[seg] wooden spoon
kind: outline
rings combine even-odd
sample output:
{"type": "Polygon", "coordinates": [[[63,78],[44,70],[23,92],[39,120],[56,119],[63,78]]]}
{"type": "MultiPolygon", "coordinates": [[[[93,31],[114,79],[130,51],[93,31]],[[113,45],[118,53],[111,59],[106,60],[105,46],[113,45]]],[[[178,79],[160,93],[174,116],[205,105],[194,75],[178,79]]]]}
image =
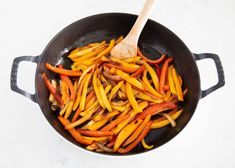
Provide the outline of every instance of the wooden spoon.
{"type": "Polygon", "coordinates": [[[143,28],[146,23],[153,8],[155,4],[156,0],[146,0],[143,8],[142,8],[141,12],[132,28],[126,37],[111,50],[111,57],[114,57],[120,59],[129,58],[133,57],[137,55],[137,48],[138,40],[143,28]]]}

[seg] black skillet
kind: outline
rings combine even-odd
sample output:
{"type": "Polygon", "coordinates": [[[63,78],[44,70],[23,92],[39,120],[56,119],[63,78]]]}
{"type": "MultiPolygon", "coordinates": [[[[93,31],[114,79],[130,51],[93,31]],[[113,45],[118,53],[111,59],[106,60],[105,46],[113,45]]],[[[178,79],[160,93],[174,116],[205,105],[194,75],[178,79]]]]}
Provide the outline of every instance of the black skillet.
{"type": "MultiPolygon", "coordinates": [[[[66,68],[70,67],[70,61],[66,57],[69,51],[75,47],[84,45],[88,43],[97,42],[104,40],[108,41],[121,35],[127,35],[137,17],[136,15],[119,13],[106,13],[92,16],[79,20],[65,28],[54,37],[44,50],[40,56],[24,56],[15,58],[13,62],[11,73],[11,89],[16,92],[25,96],[37,103],[38,103],[44,115],[53,128],[65,138],[74,144],[85,149],[84,147],[75,141],[59,122],[56,117],[56,114],[51,111],[48,99],[49,94],[40,75],[41,73],[46,72],[49,77],[54,77],[53,73],[52,73],[45,68],[45,62],[55,65],[62,62],[66,68]],[[37,66],[35,77],[35,94],[31,94],[20,89],[17,85],[17,75],[19,63],[23,61],[35,62],[37,66]]],[[[200,54],[193,54],[179,38],[172,32],[165,27],[149,19],[143,30],[139,40],[139,47],[143,50],[145,55],[152,59],[156,59],[160,57],[162,53],[166,53],[166,54],[174,57],[174,63],[178,72],[182,77],[184,82],[183,87],[189,90],[184,102],[180,105],[185,109],[181,116],[177,120],[177,126],[173,128],[170,125],[160,129],[152,130],[148,135],[146,140],[148,144],[153,144],[155,149],[156,148],[164,144],[173,138],[186,126],[193,114],[197,106],[199,99],[204,97],[221,87],[225,84],[224,78],[224,74],[220,59],[217,55],[208,53],[200,54]],[[206,90],[201,90],[200,85],[200,78],[198,68],[196,62],[198,60],[205,59],[209,58],[213,60],[216,66],[218,78],[218,83],[206,90]]],[[[137,154],[147,151],[139,144],[135,149],[127,154],[137,154]]],[[[121,154],[116,154],[108,153],[111,155],[119,155],[121,154]]]]}

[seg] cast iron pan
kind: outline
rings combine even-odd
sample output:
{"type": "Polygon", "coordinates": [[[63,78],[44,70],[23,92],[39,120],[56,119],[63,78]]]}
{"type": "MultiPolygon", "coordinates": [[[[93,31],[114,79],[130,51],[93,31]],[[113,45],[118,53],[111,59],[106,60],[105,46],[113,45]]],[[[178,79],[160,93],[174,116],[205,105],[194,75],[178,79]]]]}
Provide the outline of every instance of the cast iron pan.
{"type": "MultiPolygon", "coordinates": [[[[54,77],[54,74],[49,71],[44,67],[46,62],[55,65],[62,63],[65,67],[69,68],[71,63],[66,57],[73,48],[94,42],[99,42],[103,40],[108,41],[121,35],[127,35],[137,17],[136,15],[119,13],[106,13],[92,16],[76,21],[64,29],[55,36],[47,46],[40,56],[23,56],[14,59],[11,74],[11,89],[16,92],[25,96],[37,103],[38,103],[44,115],[53,128],[66,139],[78,146],[85,149],[83,146],[76,142],[57,120],[56,115],[50,109],[48,98],[49,94],[45,86],[40,74],[46,72],[49,77],[54,77]],[[35,94],[31,94],[18,88],[17,83],[17,78],[18,64],[23,61],[35,62],[37,66],[35,77],[35,94]]],[[[165,27],[149,19],[140,37],[139,44],[145,55],[152,59],[156,59],[160,57],[162,53],[166,53],[168,55],[174,57],[174,63],[178,72],[182,77],[184,82],[183,87],[190,89],[183,104],[179,104],[185,109],[181,116],[177,119],[177,126],[173,128],[170,125],[160,129],[152,130],[146,138],[146,143],[154,145],[154,149],[164,144],[173,138],[186,126],[193,114],[197,106],[199,99],[204,97],[225,84],[223,69],[219,58],[217,55],[208,53],[202,54],[193,54],[179,38],[172,32],[165,27]],[[215,63],[218,75],[218,83],[206,90],[201,90],[200,85],[200,78],[198,68],[196,62],[198,60],[205,59],[208,58],[212,59],[215,63]]],[[[137,154],[147,151],[139,144],[135,149],[127,154],[137,154]]],[[[119,154],[114,154],[108,153],[111,155],[121,155],[119,154]]]]}

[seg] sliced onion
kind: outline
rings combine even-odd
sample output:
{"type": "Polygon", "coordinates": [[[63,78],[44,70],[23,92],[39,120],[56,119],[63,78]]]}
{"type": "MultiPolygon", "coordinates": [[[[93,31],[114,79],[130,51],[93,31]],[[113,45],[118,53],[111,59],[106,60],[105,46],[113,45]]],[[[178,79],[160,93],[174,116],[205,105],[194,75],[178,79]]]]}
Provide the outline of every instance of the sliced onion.
{"type": "Polygon", "coordinates": [[[108,73],[104,71],[103,70],[103,75],[108,78],[112,80],[118,81],[122,80],[120,79],[122,78],[116,75],[111,75],[108,73]]]}
{"type": "Polygon", "coordinates": [[[102,151],[109,152],[113,152],[113,149],[107,147],[100,143],[96,143],[96,146],[102,150],[102,151]]]}
{"type": "Polygon", "coordinates": [[[175,121],[169,114],[165,113],[161,113],[160,115],[161,115],[168,119],[172,126],[173,127],[177,126],[176,125],[176,122],[175,121]]]}

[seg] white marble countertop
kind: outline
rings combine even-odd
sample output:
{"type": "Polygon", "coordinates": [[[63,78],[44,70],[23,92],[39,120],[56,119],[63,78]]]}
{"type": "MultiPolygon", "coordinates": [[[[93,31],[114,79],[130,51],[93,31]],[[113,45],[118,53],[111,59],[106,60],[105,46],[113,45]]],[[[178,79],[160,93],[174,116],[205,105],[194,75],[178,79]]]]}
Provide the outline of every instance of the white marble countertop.
{"type": "MultiPolygon", "coordinates": [[[[192,51],[196,53],[208,52],[217,53],[222,61],[226,78],[226,85],[200,101],[192,119],[184,130],[175,138],[160,148],[144,154],[125,157],[113,157],[94,154],[80,149],[61,137],[48,123],[37,104],[10,90],[10,71],[13,58],[23,55],[39,55],[53,36],[63,28],[73,22],[89,15],[108,12],[125,12],[137,14],[144,0],[127,0],[123,1],[105,0],[100,1],[88,0],[72,0],[68,1],[56,0],[42,0],[38,1],[26,0],[9,0],[0,2],[0,47],[1,51],[0,82],[1,89],[0,98],[0,116],[0,168],[28,168],[32,167],[55,168],[65,167],[72,168],[126,168],[159,167],[190,168],[206,167],[210,168],[221,167],[235,167],[235,133],[235,120],[234,101],[235,71],[233,67],[235,59],[234,51],[235,25],[235,0],[159,0],[151,16],[152,19],[166,26],[179,36],[192,51]]],[[[22,63],[19,70],[19,87],[34,93],[34,82],[35,64],[22,63]]],[[[202,88],[207,88],[217,82],[216,72],[213,63],[209,61],[198,62],[201,74],[202,88]]]]}

